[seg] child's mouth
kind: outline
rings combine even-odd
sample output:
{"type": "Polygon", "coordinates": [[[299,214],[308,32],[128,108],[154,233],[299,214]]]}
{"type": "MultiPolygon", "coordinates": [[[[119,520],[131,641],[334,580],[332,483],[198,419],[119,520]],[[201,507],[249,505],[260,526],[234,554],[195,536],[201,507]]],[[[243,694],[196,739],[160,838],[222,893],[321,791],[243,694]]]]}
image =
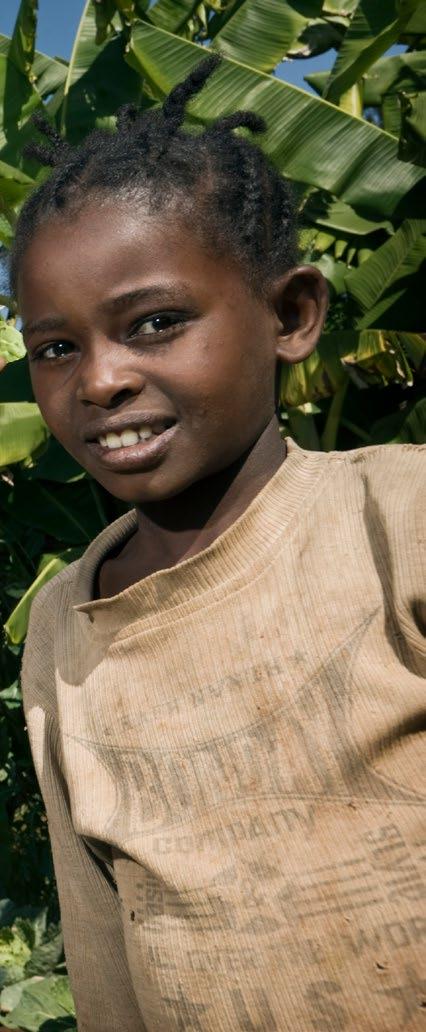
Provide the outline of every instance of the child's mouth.
{"type": "Polygon", "coordinates": [[[96,440],[88,441],[87,446],[95,455],[98,461],[108,469],[133,472],[151,468],[156,465],[166,452],[177,430],[177,423],[163,430],[153,431],[151,429],[141,430],[138,435],[139,439],[135,440],[136,433],[126,437],[127,431],[120,435],[107,435],[96,440]]]}

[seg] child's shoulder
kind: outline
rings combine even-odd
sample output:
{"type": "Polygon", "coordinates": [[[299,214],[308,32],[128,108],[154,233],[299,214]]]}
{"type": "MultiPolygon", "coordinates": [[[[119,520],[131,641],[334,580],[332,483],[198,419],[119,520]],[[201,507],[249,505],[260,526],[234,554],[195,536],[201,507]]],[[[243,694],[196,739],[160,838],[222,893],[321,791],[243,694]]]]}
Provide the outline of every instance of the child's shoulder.
{"type": "Polygon", "coordinates": [[[348,451],[339,452],[335,451],[326,454],[326,461],[345,470],[348,476],[355,479],[362,479],[372,490],[376,488],[387,495],[411,496],[418,493],[419,489],[426,486],[425,468],[426,444],[417,445],[410,443],[392,443],[366,446],[348,451]]]}

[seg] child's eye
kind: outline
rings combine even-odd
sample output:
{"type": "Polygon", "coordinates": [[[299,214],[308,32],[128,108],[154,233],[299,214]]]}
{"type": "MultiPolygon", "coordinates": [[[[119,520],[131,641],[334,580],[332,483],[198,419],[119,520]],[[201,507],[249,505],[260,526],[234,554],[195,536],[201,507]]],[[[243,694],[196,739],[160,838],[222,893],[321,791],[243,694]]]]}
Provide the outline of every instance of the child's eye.
{"type": "Polygon", "coordinates": [[[62,348],[72,348],[73,346],[70,342],[63,340],[58,340],[60,341],[53,342],[37,350],[33,355],[31,361],[42,360],[52,361],[66,356],[62,353],[59,353],[48,355],[48,352],[53,352],[57,349],[62,348]]]}
{"type": "Polygon", "coordinates": [[[128,334],[129,339],[138,336],[143,336],[158,335],[167,331],[174,327],[183,323],[184,319],[182,313],[166,312],[168,313],[161,313],[142,318],[133,323],[128,334]]]}

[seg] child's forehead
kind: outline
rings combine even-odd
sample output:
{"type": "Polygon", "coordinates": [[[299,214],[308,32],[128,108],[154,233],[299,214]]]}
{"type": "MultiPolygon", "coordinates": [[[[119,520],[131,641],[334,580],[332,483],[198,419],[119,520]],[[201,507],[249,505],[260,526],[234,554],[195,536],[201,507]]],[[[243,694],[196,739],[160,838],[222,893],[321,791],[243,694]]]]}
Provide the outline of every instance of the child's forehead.
{"type": "Polygon", "coordinates": [[[162,214],[149,214],[144,210],[129,211],[127,206],[117,205],[111,208],[88,206],[73,216],[55,217],[40,225],[25,253],[21,266],[19,280],[20,301],[25,305],[28,296],[36,294],[48,301],[50,296],[66,300],[72,295],[83,296],[93,304],[122,290],[131,290],[149,283],[164,284],[164,293],[175,285],[185,295],[222,290],[232,281],[234,291],[247,291],[247,285],[238,264],[229,256],[215,254],[184,221],[162,214]]]}

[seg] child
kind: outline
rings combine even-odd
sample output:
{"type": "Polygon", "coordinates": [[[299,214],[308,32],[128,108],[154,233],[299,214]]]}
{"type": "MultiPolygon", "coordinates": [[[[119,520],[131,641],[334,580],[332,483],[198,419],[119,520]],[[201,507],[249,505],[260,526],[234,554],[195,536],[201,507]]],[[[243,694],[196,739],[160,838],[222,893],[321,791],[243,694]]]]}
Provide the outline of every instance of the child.
{"type": "Polygon", "coordinates": [[[422,449],[407,445],[328,454],[309,452],[281,438],[275,410],[277,360],[295,363],[312,353],[326,314],[326,287],[316,268],[298,266],[290,188],[235,126],[261,131],[260,119],[241,111],[194,135],[181,129],[186,105],[217,63],[210,57],[170,94],[159,112],[121,112],[116,133],[96,132],[73,151],[50,130],[51,150],[36,153],[55,167],[52,176],[29,198],[18,224],[12,272],[24,323],[34,394],[50,430],[82,466],[113,495],[135,506],[96,537],[84,554],[39,592],[32,609],[22,671],[25,710],[34,759],[47,811],[64,929],[65,947],[80,1032],[311,1030],[364,1032],[421,1028],[421,853],[420,716],[425,656],[420,566],[422,449]]]}

